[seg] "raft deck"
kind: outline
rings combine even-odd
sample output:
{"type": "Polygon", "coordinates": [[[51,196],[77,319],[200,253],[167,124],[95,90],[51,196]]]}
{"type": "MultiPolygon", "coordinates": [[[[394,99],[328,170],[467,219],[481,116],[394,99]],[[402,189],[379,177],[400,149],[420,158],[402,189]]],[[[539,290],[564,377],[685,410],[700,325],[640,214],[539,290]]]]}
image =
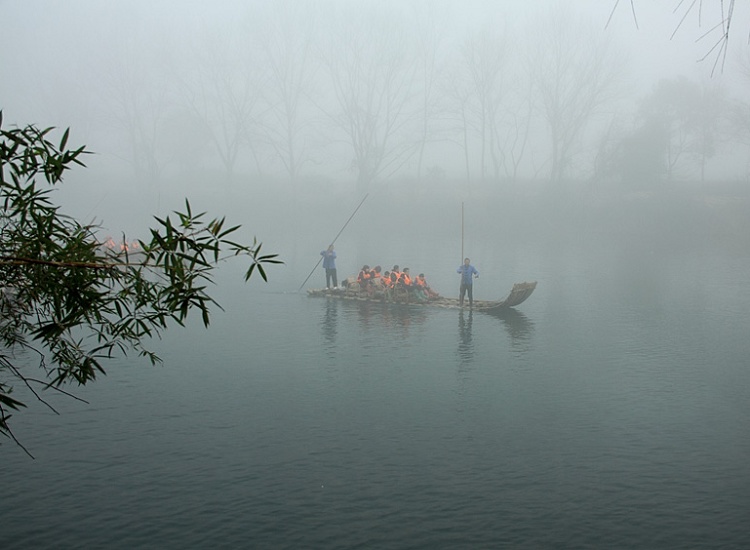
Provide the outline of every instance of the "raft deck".
{"type": "MultiPolygon", "coordinates": [[[[415,306],[438,307],[453,309],[457,309],[461,307],[457,298],[438,297],[423,301],[416,301],[412,294],[405,290],[396,289],[391,292],[376,291],[370,292],[360,289],[358,284],[336,289],[311,289],[307,291],[309,296],[361,301],[406,304],[415,306]]],[[[504,299],[497,301],[473,300],[473,310],[490,313],[504,310],[519,305],[530,297],[536,287],[537,281],[529,282],[515,283],[510,292],[504,299]]],[[[468,299],[463,306],[468,307],[468,299]]]]}

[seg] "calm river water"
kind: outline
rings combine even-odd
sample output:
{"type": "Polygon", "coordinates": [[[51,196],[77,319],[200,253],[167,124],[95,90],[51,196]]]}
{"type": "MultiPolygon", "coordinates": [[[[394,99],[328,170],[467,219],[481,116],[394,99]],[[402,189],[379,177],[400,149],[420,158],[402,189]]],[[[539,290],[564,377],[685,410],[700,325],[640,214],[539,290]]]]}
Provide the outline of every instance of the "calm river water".
{"type": "MultiPolygon", "coordinates": [[[[106,378],[77,392],[89,405],[50,395],[61,417],[37,406],[16,415],[15,431],[37,460],[4,441],[2,448],[0,519],[3,549],[59,548],[750,548],[750,259],[708,252],[631,258],[590,252],[562,261],[527,259],[523,270],[540,284],[530,300],[503,317],[448,310],[408,309],[309,298],[288,288],[253,286],[228,300],[210,330],[174,330],[156,345],[166,364],[154,369],[135,359],[114,361],[106,378]]],[[[491,270],[482,265],[481,289],[495,288],[491,270]]],[[[507,292],[513,279],[495,285],[507,292]]]]}

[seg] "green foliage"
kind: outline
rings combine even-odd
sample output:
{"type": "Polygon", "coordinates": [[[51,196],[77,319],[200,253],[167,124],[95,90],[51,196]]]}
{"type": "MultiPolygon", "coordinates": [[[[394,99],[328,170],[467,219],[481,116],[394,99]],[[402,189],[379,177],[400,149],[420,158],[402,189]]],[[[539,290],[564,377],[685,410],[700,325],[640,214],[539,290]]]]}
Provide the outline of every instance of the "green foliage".
{"type": "Polygon", "coordinates": [[[8,424],[12,412],[26,405],[12,396],[14,385],[22,384],[42,401],[37,389],[62,391],[61,386],[70,381],[85,384],[105,372],[104,362],[118,353],[134,352],[156,364],[161,359],[143,344],[173,324],[183,325],[191,311],[198,312],[205,327],[209,325],[211,307],[220,307],[207,291],[217,264],[228,257],[245,256],[251,261],[244,277],[246,281],[256,272],[267,281],[264,265],[281,263],[275,254],[261,254],[261,244],[254,240],[250,246],[231,240],[240,226],[227,226],[224,218],[207,220],[204,213],[195,214],[186,200],[184,212],[174,212],[174,217],[156,218],[156,227],[150,230],[150,240],[139,241],[135,252],[126,245],[116,251],[97,240],[98,226],[84,225],[61,212],[51,199],[51,193],[71,166],[84,166],[85,147],[66,149],[69,136],[67,129],[57,144],[50,141],[53,129],[23,128],[3,129],[0,110],[0,434],[16,440],[8,424]],[[17,357],[25,357],[21,365],[17,357]]]}

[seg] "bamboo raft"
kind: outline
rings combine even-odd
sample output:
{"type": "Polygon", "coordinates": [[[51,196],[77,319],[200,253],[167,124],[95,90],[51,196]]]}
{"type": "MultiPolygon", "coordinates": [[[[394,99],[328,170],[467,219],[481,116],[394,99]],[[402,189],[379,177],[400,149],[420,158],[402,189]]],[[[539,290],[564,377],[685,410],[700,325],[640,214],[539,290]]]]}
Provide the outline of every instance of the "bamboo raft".
{"type": "MultiPolygon", "coordinates": [[[[404,304],[427,307],[439,307],[453,309],[457,309],[461,307],[457,298],[449,298],[441,297],[430,299],[426,301],[416,301],[411,293],[404,289],[395,289],[389,292],[368,292],[360,289],[358,284],[351,284],[337,289],[308,289],[308,297],[322,297],[335,299],[404,304]]],[[[497,313],[519,305],[529,298],[535,289],[538,282],[529,282],[515,283],[510,292],[504,299],[497,301],[473,300],[473,310],[488,313],[497,313]]],[[[465,306],[468,307],[468,298],[465,302],[465,306]]]]}

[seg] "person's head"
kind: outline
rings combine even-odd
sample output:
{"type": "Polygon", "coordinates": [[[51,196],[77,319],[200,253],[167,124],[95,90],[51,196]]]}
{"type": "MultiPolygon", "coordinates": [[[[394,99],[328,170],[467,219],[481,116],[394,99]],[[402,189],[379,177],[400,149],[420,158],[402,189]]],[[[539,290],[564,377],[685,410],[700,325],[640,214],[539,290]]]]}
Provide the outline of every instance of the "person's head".
{"type": "Polygon", "coordinates": [[[399,271],[399,267],[398,265],[394,265],[392,269],[392,271],[399,271]]]}
{"type": "Polygon", "coordinates": [[[381,271],[381,266],[377,265],[376,267],[375,265],[374,271],[378,273],[382,272],[381,271]]]}
{"type": "Polygon", "coordinates": [[[425,277],[426,276],[422,273],[421,272],[418,276],[419,279],[424,279],[425,277]]]}
{"type": "Polygon", "coordinates": [[[464,265],[468,266],[469,264],[470,266],[470,260],[468,257],[464,259],[464,265]]]}
{"type": "Polygon", "coordinates": [[[369,265],[365,264],[362,269],[364,271],[369,271],[370,268],[369,265]]]}
{"type": "Polygon", "coordinates": [[[409,274],[409,268],[407,267],[403,269],[403,272],[407,274],[409,274]]]}

